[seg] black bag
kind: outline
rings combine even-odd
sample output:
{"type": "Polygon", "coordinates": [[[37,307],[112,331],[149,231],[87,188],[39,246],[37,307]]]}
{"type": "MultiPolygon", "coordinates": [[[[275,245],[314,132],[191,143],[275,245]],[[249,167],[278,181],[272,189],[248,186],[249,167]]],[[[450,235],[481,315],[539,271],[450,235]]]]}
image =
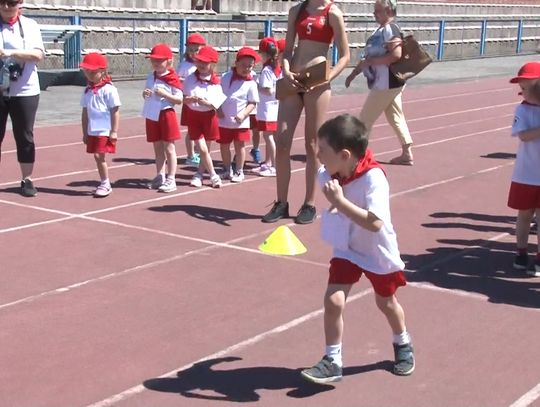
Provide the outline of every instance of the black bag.
{"type": "Polygon", "coordinates": [[[415,76],[432,62],[432,58],[429,54],[418,42],[413,35],[408,35],[402,38],[402,54],[400,60],[390,65],[391,72],[400,80],[404,83],[409,79],[415,76]]]}

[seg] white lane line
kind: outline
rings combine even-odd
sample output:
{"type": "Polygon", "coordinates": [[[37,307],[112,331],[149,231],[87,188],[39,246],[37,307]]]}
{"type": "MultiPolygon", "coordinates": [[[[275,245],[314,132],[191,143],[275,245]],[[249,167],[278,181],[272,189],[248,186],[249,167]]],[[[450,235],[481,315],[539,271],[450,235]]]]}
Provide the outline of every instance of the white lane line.
{"type": "MultiPolygon", "coordinates": [[[[293,320],[228,347],[209,355],[180,367],[174,369],[155,378],[160,379],[176,377],[177,373],[188,369],[197,363],[212,359],[219,358],[232,353],[237,352],[245,348],[259,343],[272,336],[289,330],[307,322],[323,314],[324,309],[320,308],[293,320]]],[[[108,407],[135,395],[139,394],[147,390],[144,385],[139,384],[110,397],[89,405],[86,407],[108,407]]],[[[349,297],[347,303],[351,303],[372,293],[372,289],[367,289],[349,297]]]]}
{"type": "Polygon", "coordinates": [[[537,384],[537,385],[530,390],[509,406],[510,407],[528,407],[538,399],[540,398],[540,383],[537,384]]]}

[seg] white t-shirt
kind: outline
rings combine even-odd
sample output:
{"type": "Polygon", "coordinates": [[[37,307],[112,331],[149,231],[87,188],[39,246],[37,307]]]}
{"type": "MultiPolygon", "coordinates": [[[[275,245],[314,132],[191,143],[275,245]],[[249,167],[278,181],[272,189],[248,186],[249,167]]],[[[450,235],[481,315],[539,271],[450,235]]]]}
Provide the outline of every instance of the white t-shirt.
{"type": "Polygon", "coordinates": [[[258,77],[258,83],[260,88],[267,88],[271,90],[271,96],[263,92],[259,92],[260,101],[257,105],[256,112],[256,116],[257,120],[269,122],[275,122],[277,121],[279,106],[279,101],[275,99],[276,85],[277,80],[281,78],[282,74],[277,78],[271,66],[265,66],[258,77]]]}
{"type": "Polygon", "coordinates": [[[107,84],[98,89],[96,94],[91,90],[83,92],[80,103],[80,106],[87,109],[88,123],[87,131],[89,136],[109,136],[111,128],[111,110],[115,107],[121,106],[121,104],[117,88],[111,84],[107,84]]]}
{"type": "MultiPolygon", "coordinates": [[[[222,88],[220,84],[211,84],[207,82],[202,82],[198,80],[195,73],[192,73],[184,79],[184,96],[196,96],[205,99],[211,103],[216,110],[222,105],[226,98],[226,97],[223,93],[222,88]]],[[[201,105],[197,103],[187,103],[190,109],[203,112],[212,110],[210,107],[201,105]]],[[[206,76],[201,76],[202,79],[210,79],[210,75],[206,76]]]]}
{"type": "MultiPolygon", "coordinates": [[[[182,90],[172,86],[161,80],[159,80],[159,76],[156,80],[154,77],[154,71],[147,76],[146,83],[146,88],[154,90],[160,88],[175,96],[182,96],[183,94],[182,90]]],[[[160,105],[160,110],[170,109],[174,109],[175,105],[165,98],[159,97],[161,106],[160,105]]]]}
{"type": "Polygon", "coordinates": [[[176,71],[178,75],[182,81],[184,80],[197,69],[194,63],[186,60],[182,60],[178,65],[176,71]]]}
{"type": "MultiPolygon", "coordinates": [[[[335,210],[331,212],[325,210],[322,215],[321,222],[321,233],[323,240],[333,246],[333,256],[346,259],[366,270],[376,274],[388,274],[403,270],[405,266],[400,257],[396,235],[391,222],[389,192],[389,186],[384,172],[378,168],[370,170],[362,176],[347,184],[343,188],[345,197],[356,205],[373,213],[383,221],[383,227],[377,232],[373,232],[366,229],[353,222],[349,218],[335,210]]],[[[321,186],[332,178],[322,166],[319,170],[319,181],[321,186]]]]}
{"type": "MultiPolygon", "coordinates": [[[[8,24],[0,24],[1,29],[0,42],[0,48],[9,49],[27,50],[38,49],[44,51],[44,47],[42,38],[38,23],[34,20],[21,15],[18,22],[11,26],[8,24]]],[[[32,96],[40,94],[40,88],[36,62],[17,62],[22,66],[24,63],[24,69],[18,80],[10,82],[9,96],[32,96]]],[[[8,63],[14,59],[9,58],[3,62],[8,63]]]]}
{"type": "Polygon", "coordinates": [[[222,76],[221,83],[222,89],[227,98],[221,107],[224,117],[219,117],[219,126],[224,128],[241,129],[249,129],[250,127],[249,114],[242,123],[237,123],[234,119],[238,114],[244,110],[249,102],[258,103],[259,99],[257,84],[255,80],[236,80],[231,83],[233,72],[229,71],[222,76]]]}
{"type": "MultiPolygon", "coordinates": [[[[540,186],[540,139],[528,141],[523,141],[519,140],[517,154],[512,177],[512,181],[519,183],[531,185],[540,186]]],[[[514,120],[512,127],[512,136],[517,138],[519,132],[536,128],[540,128],[540,106],[523,103],[518,105],[515,111],[514,120]]]]}

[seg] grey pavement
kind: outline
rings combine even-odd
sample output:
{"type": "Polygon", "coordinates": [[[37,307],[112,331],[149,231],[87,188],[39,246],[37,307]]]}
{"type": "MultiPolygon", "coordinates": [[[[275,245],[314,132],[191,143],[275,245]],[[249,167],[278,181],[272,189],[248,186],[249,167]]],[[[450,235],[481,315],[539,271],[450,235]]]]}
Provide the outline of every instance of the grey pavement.
{"type": "MultiPolygon", "coordinates": [[[[499,76],[511,78],[525,61],[540,60],[540,54],[530,54],[528,55],[436,62],[429,66],[415,78],[409,81],[408,86],[420,86],[432,84],[466,81],[499,76]]],[[[53,86],[42,92],[37,117],[36,126],[55,125],[79,122],[81,113],[80,100],[83,88],[79,86],[53,86]]],[[[129,81],[115,81],[122,102],[121,113],[122,117],[135,117],[139,115],[142,108],[142,98],[141,94],[144,86],[144,80],[137,80],[129,81]]],[[[360,75],[349,88],[345,88],[344,80],[352,68],[347,68],[332,84],[333,94],[355,94],[367,92],[365,81],[360,75]]]]}

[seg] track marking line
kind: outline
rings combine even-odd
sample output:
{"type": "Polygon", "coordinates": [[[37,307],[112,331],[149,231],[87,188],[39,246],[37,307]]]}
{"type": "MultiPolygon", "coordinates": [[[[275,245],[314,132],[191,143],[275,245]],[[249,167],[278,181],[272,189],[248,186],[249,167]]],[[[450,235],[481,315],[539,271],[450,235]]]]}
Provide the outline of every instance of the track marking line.
{"type": "Polygon", "coordinates": [[[509,406],[510,407],[527,407],[529,406],[538,399],[540,398],[540,383],[537,384],[537,385],[530,390],[509,406]]]}

